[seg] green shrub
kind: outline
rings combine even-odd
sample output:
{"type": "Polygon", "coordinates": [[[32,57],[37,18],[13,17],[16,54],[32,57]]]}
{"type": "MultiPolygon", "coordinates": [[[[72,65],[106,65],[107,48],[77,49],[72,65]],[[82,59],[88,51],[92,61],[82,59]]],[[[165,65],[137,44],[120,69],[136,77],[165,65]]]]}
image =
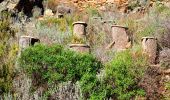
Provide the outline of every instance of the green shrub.
{"type": "Polygon", "coordinates": [[[10,16],[7,12],[2,12],[4,13],[0,13],[1,18],[0,21],[0,92],[1,90],[0,96],[2,92],[3,93],[5,93],[9,92],[12,86],[12,81],[14,73],[14,69],[16,54],[17,56],[18,46],[15,39],[15,33],[14,29],[10,27],[10,19],[9,15],[10,16]]]}
{"type": "Polygon", "coordinates": [[[156,13],[156,14],[161,16],[161,17],[165,18],[170,16],[170,10],[169,12],[170,8],[159,2],[156,2],[155,8],[154,9],[154,13],[156,13]]]}
{"type": "Polygon", "coordinates": [[[105,69],[105,77],[104,75],[101,81],[97,76],[98,72],[102,69],[102,64],[93,57],[92,55],[88,54],[80,54],[63,48],[62,46],[58,45],[47,46],[45,45],[39,44],[33,47],[30,47],[23,52],[22,52],[20,60],[20,65],[27,74],[33,79],[33,83],[34,87],[36,87],[44,84],[48,84],[48,86],[56,84],[56,85],[63,82],[71,81],[75,83],[75,82],[79,81],[82,95],[82,99],[99,100],[107,99],[110,98],[119,99],[123,100],[132,98],[139,95],[139,96],[143,96],[145,93],[137,84],[142,76],[143,74],[144,69],[146,65],[145,60],[143,56],[135,55],[135,56],[128,51],[117,53],[114,59],[105,69]]]}
{"type": "Polygon", "coordinates": [[[99,80],[96,76],[95,74],[88,73],[84,74],[80,81],[81,90],[83,94],[83,98],[85,99],[96,100],[102,100],[107,98],[108,97],[110,96],[107,96],[107,93],[106,84],[104,84],[100,81],[99,80]]]}
{"type": "Polygon", "coordinates": [[[140,80],[143,75],[146,68],[145,66],[147,65],[146,60],[145,58],[139,50],[135,51],[135,54],[133,54],[129,51],[128,51],[117,53],[115,57],[112,62],[108,64],[105,68],[105,75],[104,75],[102,80],[100,80],[93,75],[88,73],[83,76],[80,82],[81,88],[84,93],[84,97],[88,97],[91,100],[100,100],[112,98],[113,99],[124,100],[128,100],[137,96],[144,96],[145,94],[144,90],[141,89],[138,85],[139,80],[140,80]]]}
{"type": "Polygon", "coordinates": [[[116,54],[114,60],[107,66],[105,70],[106,70],[106,79],[107,87],[109,87],[110,93],[114,97],[115,97],[119,100],[128,100],[133,97],[140,95],[140,96],[145,94],[143,90],[138,87],[137,84],[139,80],[142,75],[142,73],[144,70],[142,72],[143,63],[145,63],[144,59],[135,58],[135,60],[130,52],[131,51],[125,51],[116,54]]]}
{"type": "Polygon", "coordinates": [[[165,86],[166,90],[167,90],[165,95],[164,98],[166,100],[168,100],[170,97],[170,82],[168,81],[169,82],[165,82],[165,86]]]}
{"type": "MultiPolygon", "coordinates": [[[[20,60],[20,65],[23,69],[33,80],[33,84],[35,87],[39,86],[43,84],[47,84],[49,85],[54,84],[58,84],[62,82],[73,81],[71,82],[81,81],[82,79],[82,82],[86,81],[86,79],[89,83],[88,84],[92,83],[92,85],[95,79],[96,81],[96,75],[98,71],[102,66],[103,65],[92,56],[93,55],[87,54],[80,54],[63,48],[62,46],[58,45],[47,46],[45,45],[40,44],[33,47],[30,47],[24,51],[22,53],[19,62],[20,60]],[[86,77],[86,75],[92,75],[93,80],[91,80],[91,76],[87,77],[89,76],[86,77]]],[[[87,85],[83,86],[82,84],[83,92],[82,90],[83,94],[86,94],[87,91],[86,90],[87,85]]],[[[88,89],[94,87],[95,85],[90,86],[92,87],[88,87],[88,89]]]]}

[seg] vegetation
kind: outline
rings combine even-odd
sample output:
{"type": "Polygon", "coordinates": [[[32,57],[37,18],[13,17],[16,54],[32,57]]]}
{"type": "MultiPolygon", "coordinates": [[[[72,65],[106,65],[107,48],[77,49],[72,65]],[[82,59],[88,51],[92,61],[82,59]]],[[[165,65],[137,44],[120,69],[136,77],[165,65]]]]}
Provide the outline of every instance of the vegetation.
{"type": "Polygon", "coordinates": [[[93,100],[101,100],[111,98],[120,100],[124,100],[134,98],[138,96],[143,96],[145,95],[145,91],[138,86],[138,83],[140,79],[144,73],[146,67],[145,66],[145,59],[144,61],[143,57],[135,58],[135,61],[134,59],[131,55],[130,51],[126,51],[121,53],[116,54],[116,55],[112,62],[108,64],[105,68],[104,76],[100,76],[101,80],[99,78],[95,79],[95,76],[93,76],[90,74],[85,75],[85,79],[83,76],[81,83],[82,86],[83,84],[83,91],[86,91],[86,94],[90,94],[90,99],[93,100]],[[142,67],[141,68],[139,71],[138,67],[142,67]],[[142,69],[144,70],[141,70],[142,69]],[[88,79],[90,80],[87,80],[88,79]]]}
{"type": "Polygon", "coordinates": [[[15,58],[18,50],[18,46],[15,40],[15,33],[14,29],[10,28],[10,19],[9,16],[11,15],[6,12],[2,12],[4,13],[1,13],[2,19],[0,19],[0,96],[2,92],[3,93],[10,91],[8,90],[11,90],[13,77],[14,75],[14,70],[15,58]]]}
{"type": "Polygon", "coordinates": [[[132,58],[130,51],[127,51],[122,53],[118,53],[115,57],[115,58],[105,69],[106,76],[103,76],[103,79],[101,80],[97,77],[97,73],[103,68],[101,63],[95,59],[92,55],[86,54],[78,54],[74,52],[65,49],[61,46],[58,45],[48,46],[40,44],[33,47],[31,47],[27,49],[21,54],[20,63],[21,67],[22,67],[24,72],[25,72],[32,78],[34,83],[33,82],[34,87],[40,86],[44,84],[48,84],[49,87],[52,84],[58,84],[64,82],[70,81],[74,82],[74,83],[78,81],[80,82],[80,86],[83,97],[82,98],[94,100],[98,99],[101,100],[105,98],[111,98],[109,97],[126,100],[128,97],[129,99],[138,95],[144,95],[144,91],[137,86],[137,84],[142,75],[144,70],[142,70],[145,64],[144,59],[140,58],[132,58]],[[138,67],[142,67],[139,71],[138,67]]]}
{"type": "Polygon", "coordinates": [[[136,96],[144,96],[145,93],[144,90],[140,89],[140,87],[138,87],[138,83],[143,74],[145,70],[144,69],[146,68],[146,64],[145,57],[140,56],[138,57],[133,57],[130,51],[127,51],[119,53],[116,54],[114,59],[111,62],[106,68],[106,78],[107,88],[111,88],[110,89],[111,94],[118,99],[121,100],[129,99],[136,96]],[[141,67],[140,68],[140,69],[137,68],[141,67]]]}
{"type": "Polygon", "coordinates": [[[85,39],[77,36],[75,34],[74,36],[73,34],[71,43],[80,44],[86,43],[85,39]]]}
{"type": "MultiPolygon", "coordinates": [[[[111,4],[107,4],[106,9],[102,4],[101,11],[93,7],[89,7],[85,8],[85,11],[79,12],[74,11],[69,14],[65,14],[63,18],[56,18],[55,16],[43,17],[42,20],[34,20],[36,25],[35,30],[32,35],[38,36],[41,41],[41,44],[37,44],[26,49],[22,52],[19,58],[19,66],[16,57],[18,50],[18,46],[15,31],[11,26],[12,23],[13,27],[16,24],[11,22],[10,14],[4,12],[0,17],[0,99],[5,99],[14,98],[18,96],[16,87],[11,85],[15,85],[15,81],[26,83],[20,80],[31,81],[31,87],[26,85],[26,93],[30,92],[28,97],[33,98],[32,96],[37,92],[39,97],[39,90],[42,89],[41,93],[42,99],[55,98],[58,94],[61,85],[75,87],[71,85],[77,85],[81,93],[76,95],[81,96],[77,99],[88,100],[105,100],[109,99],[120,100],[128,100],[132,99],[136,100],[143,98],[150,100],[162,99],[164,95],[161,92],[166,90],[165,99],[169,99],[170,82],[165,79],[162,79],[162,68],[167,69],[169,68],[170,30],[170,26],[169,22],[170,12],[169,8],[160,2],[160,0],[153,4],[149,4],[149,0],[129,0],[127,7],[127,13],[123,15],[117,11],[119,8],[114,8],[115,5],[111,4]],[[133,47],[129,50],[117,52],[113,48],[106,49],[109,44],[113,42],[110,25],[115,24],[126,26],[128,27],[128,35],[133,36],[133,47]],[[145,36],[153,36],[158,38],[159,50],[161,51],[159,55],[160,63],[160,67],[150,67],[147,62],[147,58],[143,55],[141,46],[141,38],[145,36]],[[72,22],[82,20],[88,22],[87,31],[87,39],[80,38],[73,35],[73,27],[72,22]],[[67,45],[71,43],[87,43],[90,45],[92,53],[91,54],[79,53],[69,50],[67,45]],[[16,70],[16,66],[22,70],[16,75],[15,70],[16,70]],[[4,98],[1,98],[1,94],[3,94],[4,98]],[[161,82],[164,80],[167,82],[161,82]],[[18,77],[23,75],[23,77],[18,77]]],[[[55,14],[57,12],[56,5],[60,5],[59,0],[49,0],[48,4],[55,14]]],[[[34,18],[38,18],[39,12],[37,8],[34,18]]],[[[18,89],[21,94],[18,95],[23,95],[24,93],[22,89],[18,89]]],[[[21,30],[22,35],[25,34],[21,30]]],[[[17,37],[21,35],[17,33],[17,37]]],[[[74,88],[71,92],[75,92],[74,88]]],[[[29,35],[32,33],[25,33],[29,35]]],[[[23,31],[30,30],[28,29],[23,31]]]]}
{"type": "Polygon", "coordinates": [[[28,75],[33,79],[34,85],[35,86],[39,86],[45,84],[49,84],[47,85],[54,84],[58,84],[62,82],[65,82],[70,81],[75,82],[81,80],[87,75],[93,75],[93,77],[94,77],[102,66],[102,64],[98,61],[91,55],[87,54],[78,54],[74,52],[64,49],[63,47],[58,45],[48,46],[43,45],[39,44],[41,45],[36,45],[35,47],[31,47],[27,49],[21,54],[20,63],[21,66],[28,75]]]}

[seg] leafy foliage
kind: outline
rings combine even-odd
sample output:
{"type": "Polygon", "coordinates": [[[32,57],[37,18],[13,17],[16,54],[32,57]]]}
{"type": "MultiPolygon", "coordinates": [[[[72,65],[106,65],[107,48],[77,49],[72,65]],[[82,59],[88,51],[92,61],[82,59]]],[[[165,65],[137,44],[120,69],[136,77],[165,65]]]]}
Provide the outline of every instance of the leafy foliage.
{"type": "Polygon", "coordinates": [[[143,95],[145,94],[144,91],[137,86],[138,81],[142,75],[143,70],[142,69],[143,66],[140,66],[144,63],[145,63],[144,59],[135,58],[135,59],[133,58],[131,53],[129,52],[131,51],[124,51],[126,52],[121,52],[116,54],[114,59],[106,68],[106,78],[107,84],[110,89],[110,91],[111,95],[112,95],[118,99],[123,100],[129,99],[135,96],[139,95],[143,95]],[[141,69],[140,70],[137,68],[141,67],[141,69]]]}
{"type": "Polygon", "coordinates": [[[129,99],[138,95],[142,95],[143,96],[145,94],[143,90],[138,87],[137,84],[139,80],[143,74],[145,63],[144,65],[145,61],[144,58],[140,57],[134,58],[137,56],[132,56],[132,54],[128,51],[123,52],[116,55],[114,60],[105,68],[105,74],[106,74],[102,80],[100,80],[97,76],[99,71],[102,67],[102,64],[93,57],[92,55],[88,54],[79,54],[69,50],[63,48],[62,46],[58,45],[47,46],[45,45],[39,44],[33,47],[30,47],[23,52],[22,52],[20,60],[20,64],[23,69],[33,80],[33,85],[35,86],[39,86],[43,84],[58,84],[64,82],[70,81],[75,82],[79,81],[82,94],[82,98],[86,99],[95,100],[102,100],[108,98],[125,99],[129,99]],[[138,67],[142,67],[139,71],[138,67]]]}
{"type": "Polygon", "coordinates": [[[0,94],[6,92],[8,92],[10,89],[12,85],[12,79],[14,72],[13,74],[15,58],[18,50],[18,46],[15,41],[15,33],[14,28],[13,30],[10,26],[10,14],[6,13],[8,12],[2,12],[4,13],[0,13],[1,14],[0,25],[0,94]]]}
{"type": "MultiPolygon", "coordinates": [[[[31,47],[27,49],[21,54],[20,63],[21,66],[27,74],[31,77],[32,77],[34,83],[33,84],[34,86],[38,86],[47,83],[48,85],[53,84],[58,84],[58,83],[70,81],[75,82],[81,80],[86,81],[84,80],[88,81],[88,80],[93,82],[93,80],[91,80],[91,76],[85,76],[88,75],[88,74],[93,76],[92,78],[96,79],[95,76],[100,68],[102,67],[102,64],[93,57],[92,55],[88,54],[79,54],[72,51],[67,50],[62,47],[63,46],[57,45],[48,46],[40,44],[33,47],[31,47]]],[[[86,90],[82,90],[85,92],[86,92],[86,90]]],[[[94,85],[90,86],[93,87],[94,85]]],[[[91,82],[87,83],[90,84],[90,83],[91,82]]]]}

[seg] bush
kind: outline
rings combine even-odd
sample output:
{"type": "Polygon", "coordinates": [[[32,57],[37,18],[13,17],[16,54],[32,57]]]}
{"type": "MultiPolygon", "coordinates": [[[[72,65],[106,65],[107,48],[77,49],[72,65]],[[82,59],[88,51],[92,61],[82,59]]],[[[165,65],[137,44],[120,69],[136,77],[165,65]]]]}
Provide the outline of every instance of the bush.
{"type": "Polygon", "coordinates": [[[56,29],[57,30],[62,31],[60,32],[65,32],[67,27],[67,24],[65,19],[51,18],[47,18],[44,20],[40,21],[41,26],[49,26],[47,27],[51,26],[50,27],[54,26],[56,29]]]}
{"type": "Polygon", "coordinates": [[[143,64],[146,64],[144,58],[142,59],[138,57],[139,58],[133,58],[132,53],[131,55],[130,51],[124,51],[126,52],[121,52],[116,54],[114,60],[107,66],[105,70],[106,70],[106,81],[107,87],[109,87],[110,94],[111,94],[113,98],[115,98],[119,100],[123,100],[130,99],[133,97],[138,96],[143,96],[145,94],[144,90],[143,90],[137,85],[145,69],[143,64]]]}
{"type": "Polygon", "coordinates": [[[93,16],[97,17],[101,16],[98,10],[94,7],[88,7],[87,6],[86,11],[90,17],[95,17],[93,16]]]}
{"type": "Polygon", "coordinates": [[[161,72],[162,74],[162,69],[160,67],[154,66],[149,66],[145,72],[145,73],[140,82],[139,81],[139,86],[141,86],[146,92],[146,94],[147,100],[162,100],[163,98],[164,87],[164,83],[162,81],[162,76],[161,72]]]}
{"type": "Polygon", "coordinates": [[[159,57],[161,66],[164,68],[170,68],[170,49],[163,49],[160,53],[159,57]]]}
{"type": "MultiPolygon", "coordinates": [[[[97,73],[102,66],[103,65],[92,56],[93,55],[87,54],[79,54],[69,50],[63,48],[62,46],[58,45],[47,46],[45,45],[40,44],[33,47],[31,47],[27,49],[23,52],[22,53],[19,62],[20,60],[20,66],[23,68],[24,72],[34,80],[32,81],[35,88],[44,84],[52,85],[50,84],[58,84],[63,82],[72,81],[73,83],[77,81],[83,81],[88,80],[88,84],[89,84],[95,80],[91,80],[91,76],[90,77],[86,77],[87,74],[92,75],[94,79],[95,78],[97,73]]],[[[85,94],[85,92],[88,92],[85,89],[87,85],[85,86],[82,85],[83,90],[83,94],[85,94]]],[[[93,87],[93,86],[94,85],[90,86],[93,87]]]]}
{"type": "Polygon", "coordinates": [[[50,18],[45,18],[43,19],[45,20],[39,21],[36,23],[37,31],[38,34],[36,34],[40,36],[39,37],[43,42],[48,44],[55,43],[63,44],[63,45],[67,44],[71,41],[72,31],[72,19],[65,17],[67,18],[62,18],[60,19],[52,17],[50,18]]]}
{"type": "Polygon", "coordinates": [[[140,51],[136,51],[133,55],[130,51],[126,51],[124,52],[117,53],[115,57],[112,62],[107,65],[104,70],[103,75],[96,79],[97,78],[93,76],[95,75],[88,74],[84,75],[81,81],[80,85],[83,87],[82,90],[85,94],[84,95],[86,98],[88,94],[89,95],[89,99],[92,100],[97,100],[110,99],[110,98],[118,100],[124,100],[134,98],[138,96],[144,96],[145,94],[144,90],[139,87],[138,84],[143,76],[145,70],[147,65],[145,57],[144,57],[140,51]],[[101,80],[99,79],[100,77],[101,79],[101,80]]]}
{"type": "Polygon", "coordinates": [[[12,86],[12,81],[14,74],[14,69],[15,59],[17,54],[18,48],[18,46],[15,40],[15,33],[14,29],[10,27],[10,14],[6,13],[8,12],[2,12],[4,13],[0,13],[1,14],[0,17],[1,15],[0,24],[0,95],[4,93],[9,92],[12,86]]]}
{"type": "Polygon", "coordinates": [[[58,45],[47,46],[45,45],[39,44],[33,47],[30,47],[24,51],[21,55],[20,60],[20,65],[23,69],[33,80],[32,82],[34,87],[36,87],[40,86],[44,84],[48,84],[48,86],[61,83],[64,82],[73,81],[71,82],[75,83],[79,80],[79,83],[82,95],[82,99],[98,100],[109,99],[107,98],[122,99],[129,99],[139,95],[142,96],[146,93],[137,85],[139,81],[143,74],[143,72],[145,68],[144,66],[146,65],[144,57],[142,56],[136,55],[138,56],[132,56],[132,54],[128,51],[117,53],[114,60],[105,68],[105,76],[100,76],[101,80],[97,77],[98,71],[102,69],[102,64],[98,61],[91,55],[87,54],[79,54],[69,50],[63,48],[62,46],[58,45]]]}
{"type": "Polygon", "coordinates": [[[164,20],[162,27],[164,28],[164,31],[160,34],[159,32],[158,38],[159,44],[160,44],[162,48],[170,48],[170,23],[169,25],[170,20],[169,19],[165,19],[167,20],[164,20]]]}

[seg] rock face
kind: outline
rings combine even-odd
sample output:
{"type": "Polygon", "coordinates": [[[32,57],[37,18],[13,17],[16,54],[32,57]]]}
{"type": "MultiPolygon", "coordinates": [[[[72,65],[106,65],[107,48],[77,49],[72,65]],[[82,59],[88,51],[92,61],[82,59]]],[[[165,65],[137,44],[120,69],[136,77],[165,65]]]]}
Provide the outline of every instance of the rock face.
{"type": "Polygon", "coordinates": [[[88,6],[99,8],[104,7],[104,5],[109,4],[114,4],[118,6],[120,7],[118,8],[123,8],[125,7],[121,5],[126,5],[128,1],[129,0],[52,0],[48,2],[48,7],[54,11],[54,14],[56,10],[58,5],[62,4],[71,5],[75,6],[76,7],[80,10],[86,9],[88,6]]]}
{"type": "Polygon", "coordinates": [[[80,9],[82,9],[88,7],[89,5],[93,7],[102,7],[107,4],[114,4],[122,8],[125,8],[121,5],[123,5],[127,2],[129,1],[127,0],[72,0],[74,5],[78,7],[80,9]]]}
{"type": "Polygon", "coordinates": [[[35,5],[36,6],[40,8],[41,8],[41,12],[42,16],[44,13],[43,0],[19,0],[18,4],[15,6],[15,9],[19,12],[21,12],[23,9],[24,14],[30,17],[32,16],[32,11],[35,5]]]}

